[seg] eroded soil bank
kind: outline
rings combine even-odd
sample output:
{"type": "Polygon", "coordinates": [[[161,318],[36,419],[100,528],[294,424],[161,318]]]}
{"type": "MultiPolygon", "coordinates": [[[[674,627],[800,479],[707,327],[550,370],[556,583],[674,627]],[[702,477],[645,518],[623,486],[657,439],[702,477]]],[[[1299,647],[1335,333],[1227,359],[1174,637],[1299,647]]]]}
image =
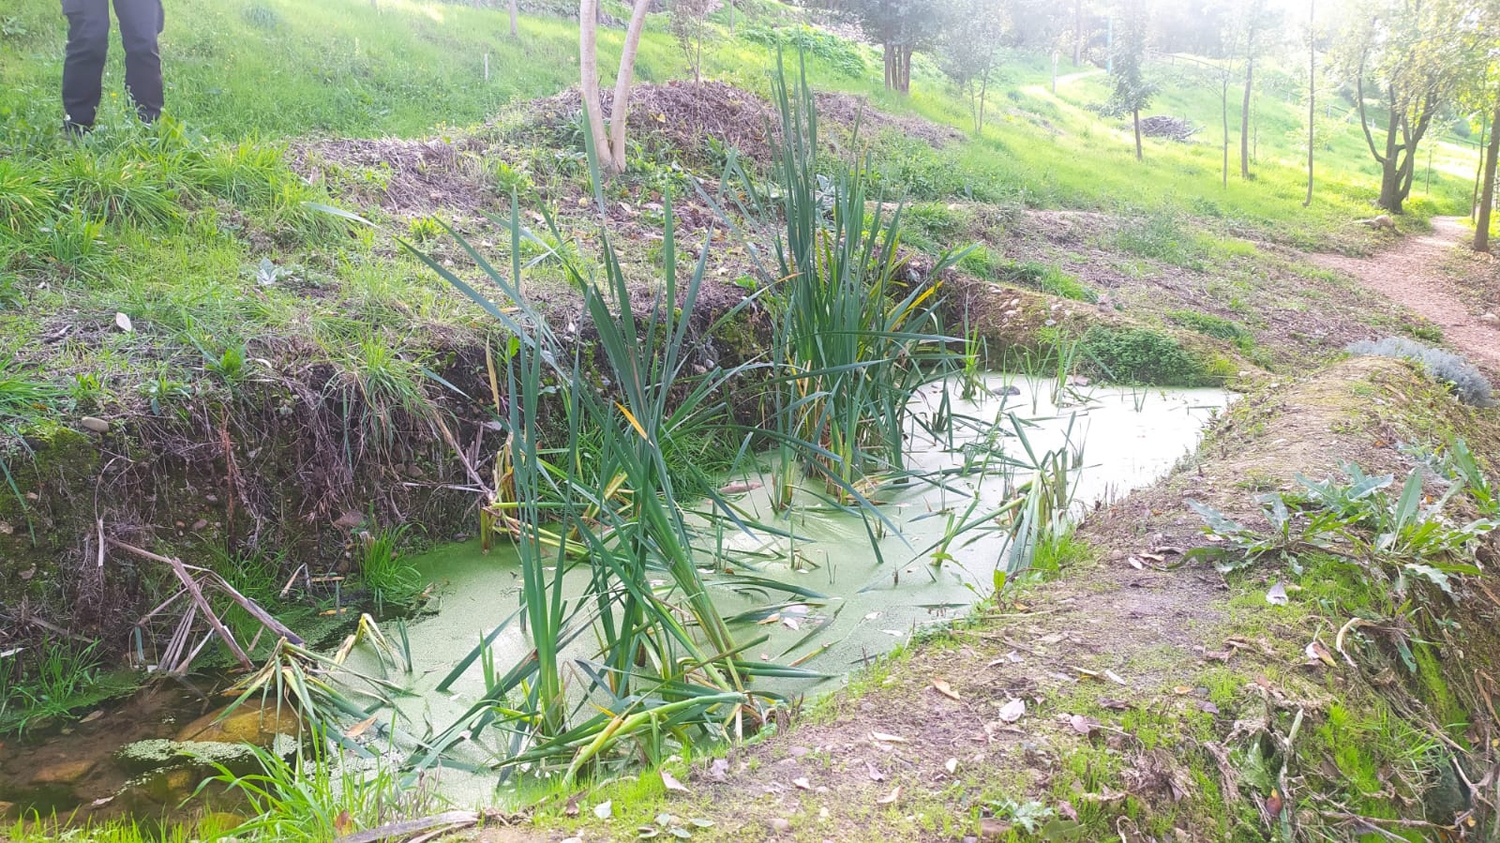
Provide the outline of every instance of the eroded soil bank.
{"type": "MultiPolygon", "coordinates": [[[[1088,547],[1087,560],[874,668],[810,712],[789,731],[723,757],[667,765],[690,792],[667,792],[655,771],[578,794],[575,817],[561,798],[528,824],[480,832],[477,839],[628,840],[643,826],[669,830],[672,816],[697,839],[900,840],[1027,839],[1053,821],[1051,840],[1484,839],[1492,830],[1497,728],[1493,658],[1500,604],[1491,574],[1455,581],[1452,596],[1410,580],[1398,585],[1377,571],[1307,557],[1300,572],[1269,560],[1227,576],[1182,554],[1206,542],[1188,499],[1209,504],[1249,526],[1266,529],[1255,494],[1301,488],[1295,477],[1336,478],[1344,462],[1403,477],[1419,465],[1415,455],[1461,436],[1480,454],[1500,453],[1500,423],[1492,412],[1467,408],[1404,363],[1360,357],[1267,390],[1236,405],[1171,477],[1087,518],[1076,537],[1088,547]],[[592,808],[610,800],[612,820],[598,820],[592,808]]],[[[1479,552],[1482,565],[1495,563],[1494,538],[1479,552]]]]}

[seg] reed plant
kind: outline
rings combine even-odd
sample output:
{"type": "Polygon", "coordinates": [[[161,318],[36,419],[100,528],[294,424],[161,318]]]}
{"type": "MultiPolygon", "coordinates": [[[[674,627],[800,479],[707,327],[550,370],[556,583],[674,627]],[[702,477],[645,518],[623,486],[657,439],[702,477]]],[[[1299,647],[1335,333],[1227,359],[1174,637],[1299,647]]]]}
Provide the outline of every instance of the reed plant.
{"type": "MultiPolygon", "coordinates": [[[[493,729],[503,736],[495,766],[557,772],[567,782],[614,759],[662,756],[664,748],[758,729],[777,697],[752,692],[749,679],[760,672],[814,677],[816,673],[747,663],[739,656],[760,640],[737,643],[710,596],[666,454],[723,422],[725,385],[744,369],[693,371],[694,313],[705,276],[707,245],[684,283],[680,283],[675,229],[668,196],[663,235],[663,280],[643,307],[633,294],[606,232],[602,232],[602,278],[558,249],[557,256],[584,305],[612,392],[599,391],[581,349],[558,336],[515,281],[521,268],[513,261],[511,275],[500,272],[457,233],[449,231],[506,301],[503,307],[413,246],[413,253],[497,320],[511,336],[504,353],[507,444],[497,459],[495,504],[487,508],[489,520],[516,540],[522,575],[521,607],[489,637],[515,621],[522,624],[533,650],[506,671],[490,663],[485,640],[438,687],[444,690],[477,660],[486,665],[486,692],[457,721],[427,741],[411,760],[416,771],[437,763],[458,744],[493,729]],[[541,425],[545,402],[561,416],[568,442],[590,439],[587,461],[570,448],[557,452],[543,447],[541,425]],[[581,593],[569,599],[569,580],[583,583],[581,593]],[[623,756],[615,750],[628,741],[638,750],[623,756]]],[[[514,215],[507,224],[519,240],[519,223],[514,215]]]]}
{"type": "Polygon", "coordinates": [[[771,170],[771,183],[761,187],[735,159],[726,178],[747,188],[731,200],[739,214],[774,236],[775,267],[761,266],[776,320],[769,353],[777,456],[775,502],[782,510],[791,506],[793,492],[804,473],[821,478],[838,502],[867,504],[862,492],[875,477],[904,469],[905,436],[911,424],[920,420],[910,404],[920,388],[963,371],[965,339],[944,335],[940,313],[940,278],[964,253],[949,249],[925,272],[915,271],[901,251],[902,204],[888,205],[873,189],[874,178],[863,155],[837,164],[831,176],[822,172],[817,114],[804,60],[795,79],[789,79],[779,56],[771,95],[781,119],[771,170]]]}

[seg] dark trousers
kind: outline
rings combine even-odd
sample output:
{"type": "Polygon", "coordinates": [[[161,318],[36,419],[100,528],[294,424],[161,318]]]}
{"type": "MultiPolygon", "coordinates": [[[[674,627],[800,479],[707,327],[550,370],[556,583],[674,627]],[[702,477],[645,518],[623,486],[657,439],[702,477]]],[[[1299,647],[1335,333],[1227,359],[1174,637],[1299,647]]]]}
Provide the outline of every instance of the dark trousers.
{"type": "MultiPolygon", "coordinates": [[[[93,125],[101,95],[103,69],[106,60],[110,31],[109,0],[61,0],[69,25],[62,85],[62,98],[68,124],[87,128],[93,125]]],[[[125,52],[125,84],[141,120],[152,123],[160,114],[164,99],[158,40],[165,19],[161,0],[113,0],[125,52]]]]}

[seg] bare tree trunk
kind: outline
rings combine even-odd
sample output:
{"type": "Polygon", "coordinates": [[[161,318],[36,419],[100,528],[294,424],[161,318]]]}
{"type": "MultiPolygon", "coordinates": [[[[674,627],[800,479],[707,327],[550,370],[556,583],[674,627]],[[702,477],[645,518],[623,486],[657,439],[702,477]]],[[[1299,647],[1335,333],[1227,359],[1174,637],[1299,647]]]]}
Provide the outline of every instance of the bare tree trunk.
{"type": "Polygon", "coordinates": [[[611,168],[614,173],[623,172],[625,168],[625,142],[629,93],[633,78],[634,63],[642,34],[650,0],[636,0],[628,27],[622,51],[614,95],[610,125],[611,168]]]}
{"type": "Polygon", "coordinates": [[[1315,23],[1315,0],[1309,0],[1309,27],[1308,31],[1309,49],[1309,82],[1308,137],[1307,192],[1303,207],[1309,207],[1313,196],[1314,153],[1315,135],[1316,48],[1315,23]]]}
{"type": "Polygon", "coordinates": [[[600,98],[597,53],[597,13],[600,0],[580,0],[580,55],[581,91],[589,132],[597,157],[608,166],[610,157],[609,139],[605,131],[600,98]]]}
{"type": "Polygon", "coordinates": [[[1138,161],[1143,160],[1142,145],[1139,113],[1139,109],[1133,109],[1134,129],[1136,156],[1138,161]]]}
{"type": "Polygon", "coordinates": [[[1403,174],[1399,159],[1399,151],[1397,143],[1397,135],[1400,121],[1393,97],[1386,135],[1386,151],[1382,161],[1382,171],[1381,188],[1377,201],[1377,205],[1396,214],[1402,213],[1402,199],[1400,189],[1403,174]]]}
{"type": "Polygon", "coordinates": [[[1477,212],[1477,219],[1473,245],[1474,251],[1489,252],[1489,231],[1494,198],[1497,158],[1500,154],[1500,91],[1497,91],[1495,110],[1493,118],[1489,143],[1485,153],[1484,164],[1483,189],[1477,212]]]}
{"type": "MultiPolygon", "coordinates": [[[[1470,220],[1475,219],[1477,210],[1484,163],[1484,157],[1482,154],[1476,168],[1476,174],[1472,190],[1470,220]]],[[[1481,124],[1481,137],[1479,141],[1479,148],[1485,148],[1486,142],[1486,133],[1489,128],[1487,124],[1481,124]]]]}
{"type": "Polygon", "coordinates": [[[1223,138],[1222,187],[1227,188],[1227,179],[1228,175],[1230,142],[1229,137],[1229,124],[1227,100],[1227,95],[1229,80],[1229,71],[1226,66],[1221,76],[1221,103],[1223,138]]]}
{"type": "Polygon", "coordinates": [[[1244,93],[1242,106],[1241,143],[1240,155],[1241,159],[1241,174],[1243,179],[1250,179],[1249,162],[1250,158],[1249,139],[1250,110],[1253,78],[1253,66],[1255,55],[1255,36],[1254,21],[1252,20],[1248,31],[1247,40],[1244,93]]]}
{"type": "Polygon", "coordinates": [[[509,0],[510,37],[514,38],[518,38],[518,0],[509,0]]]}
{"type": "Polygon", "coordinates": [[[984,118],[985,114],[988,79],[991,71],[987,67],[981,79],[978,106],[978,116],[976,136],[981,136],[983,131],[984,118]]]}

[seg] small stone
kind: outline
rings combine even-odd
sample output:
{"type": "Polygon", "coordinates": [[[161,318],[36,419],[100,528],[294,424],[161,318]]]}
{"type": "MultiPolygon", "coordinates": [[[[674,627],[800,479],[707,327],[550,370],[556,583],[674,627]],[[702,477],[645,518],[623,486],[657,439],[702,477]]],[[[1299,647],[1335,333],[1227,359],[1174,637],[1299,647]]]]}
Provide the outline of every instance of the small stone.
{"type": "Polygon", "coordinates": [[[217,503],[219,499],[215,494],[209,494],[204,497],[206,503],[213,504],[217,503]]]}
{"type": "Polygon", "coordinates": [[[183,529],[186,525],[185,522],[179,520],[175,522],[174,526],[179,529],[183,529]]]}
{"type": "Polygon", "coordinates": [[[81,426],[93,432],[102,433],[109,431],[109,422],[92,416],[85,416],[80,419],[81,426]]]}
{"type": "Polygon", "coordinates": [[[1498,316],[1494,313],[1485,313],[1480,317],[1481,321],[1490,324],[1495,324],[1500,323],[1500,316],[1498,316]]]}
{"type": "Polygon", "coordinates": [[[204,529],[209,525],[206,519],[197,519],[192,526],[192,530],[196,531],[200,531],[204,529]]]}
{"type": "Polygon", "coordinates": [[[771,829],[776,833],[781,834],[787,833],[791,828],[791,823],[787,819],[778,817],[771,820],[770,825],[771,829]]]}
{"type": "Polygon", "coordinates": [[[42,767],[31,777],[31,783],[41,785],[62,785],[73,784],[86,776],[94,766],[94,759],[77,759],[69,761],[64,761],[42,767]]]}

